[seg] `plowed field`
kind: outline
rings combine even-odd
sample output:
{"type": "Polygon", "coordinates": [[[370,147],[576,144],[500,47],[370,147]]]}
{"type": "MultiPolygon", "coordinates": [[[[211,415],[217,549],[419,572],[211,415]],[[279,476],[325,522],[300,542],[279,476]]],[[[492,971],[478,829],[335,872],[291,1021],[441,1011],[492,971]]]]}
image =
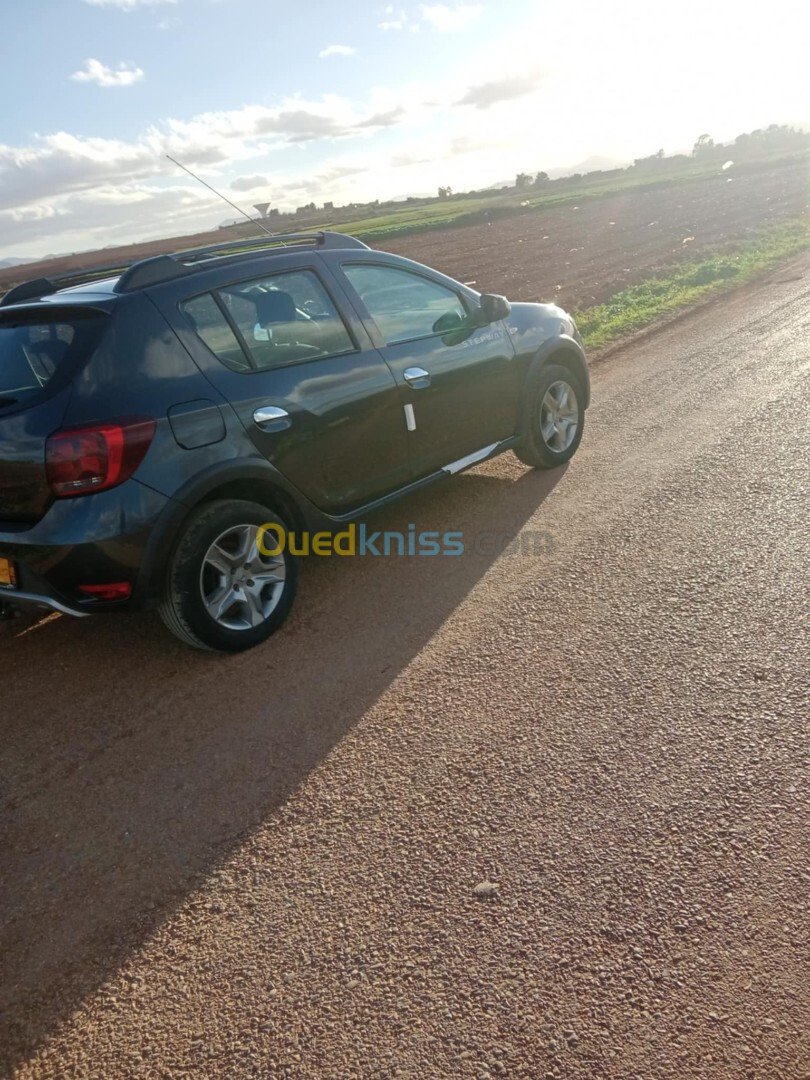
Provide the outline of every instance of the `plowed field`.
{"type": "Polygon", "coordinates": [[[478,290],[503,293],[513,300],[553,300],[576,311],[605,301],[612,295],[666,267],[694,257],[695,251],[709,249],[745,238],[765,226],[799,216],[807,205],[808,167],[803,162],[789,167],[731,177],[722,176],[689,184],[626,193],[586,203],[549,208],[493,222],[413,235],[379,244],[388,250],[428,264],[459,280],[473,283],[478,290]]]}

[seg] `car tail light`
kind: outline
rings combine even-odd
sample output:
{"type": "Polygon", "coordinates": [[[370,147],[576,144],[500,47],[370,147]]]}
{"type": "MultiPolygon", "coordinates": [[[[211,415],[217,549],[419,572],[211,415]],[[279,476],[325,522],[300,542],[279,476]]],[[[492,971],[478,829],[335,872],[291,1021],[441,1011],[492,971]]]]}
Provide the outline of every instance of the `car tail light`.
{"type": "Polygon", "coordinates": [[[97,585],[85,585],[79,586],[79,590],[94,599],[109,601],[127,599],[132,595],[132,584],[129,582],[122,582],[97,585]]]}
{"type": "Polygon", "coordinates": [[[129,418],[114,422],[94,424],[57,432],[47,439],[45,457],[47,478],[51,490],[59,497],[78,495],[108,489],[124,482],[133,474],[143,459],[154,435],[156,425],[154,420],[143,418],[129,418]]]}

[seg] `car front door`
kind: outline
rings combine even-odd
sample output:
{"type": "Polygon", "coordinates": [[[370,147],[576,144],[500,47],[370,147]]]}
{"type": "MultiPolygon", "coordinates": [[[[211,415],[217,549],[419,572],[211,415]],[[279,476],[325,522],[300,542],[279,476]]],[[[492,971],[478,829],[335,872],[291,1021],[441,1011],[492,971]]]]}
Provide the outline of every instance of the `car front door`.
{"type": "Polygon", "coordinates": [[[471,301],[448,280],[419,267],[372,257],[365,259],[343,257],[339,267],[354,293],[355,303],[377,338],[377,345],[395,377],[406,413],[412,474],[415,480],[514,434],[519,387],[517,362],[509,334],[502,322],[475,327],[471,301]]]}
{"type": "Polygon", "coordinates": [[[344,318],[314,267],[275,273],[213,289],[180,302],[182,336],[209,380],[232,405],[257,449],[319,509],[339,517],[409,482],[407,435],[394,377],[344,298],[344,318]]]}

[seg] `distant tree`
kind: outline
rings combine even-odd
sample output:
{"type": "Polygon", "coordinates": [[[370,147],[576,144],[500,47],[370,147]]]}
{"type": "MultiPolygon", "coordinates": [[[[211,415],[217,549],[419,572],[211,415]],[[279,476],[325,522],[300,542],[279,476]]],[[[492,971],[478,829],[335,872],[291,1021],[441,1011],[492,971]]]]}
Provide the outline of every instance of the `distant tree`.
{"type": "Polygon", "coordinates": [[[738,135],[734,141],[734,149],[737,156],[745,158],[755,157],[771,153],[775,150],[789,151],[803,148],[810,145],[810,133],[785,125],[773,124],[764,129],[756,129],[750,132],[738,135]]]}
{"type": "Polygon", "coordinates": [[[526,189],[532,182],[532,178],[529,173],[521,172],[516,177],[515,187],[519,189],[526,189]]]}
{"type": "Polygon", "coordinates": [[[446,198],[452,195],[452,188],[449,186],[441,187],[441,185],[438,189],[438,198],[446,198]]]}
{"type": "Polygon", "coordinates": [[[549,176],[547,172],[543,171],[536,173],[534,180],[534,184],[537,186],[545,183],[549,181],[549,176]]]}
{"type": "Polygon", "coordinates": [[[645,157],[634,159],[634,167],[644,169],[656,169],[666,162],[665,154],[663,147],[655,153],[645,157]]]}
{"type": "Polygon", "coordinates": [[[715,146],[714,141],[709,134],[704,133],[699,136],[693,147],[692,153],[694,157],[708,156],[714,150],[715,146]]]}
{"type": "Polygon", "coordinates": [[[323,208],[325,211],[329,211],[334,210],[334,201],[326,201],[323,208]]]}

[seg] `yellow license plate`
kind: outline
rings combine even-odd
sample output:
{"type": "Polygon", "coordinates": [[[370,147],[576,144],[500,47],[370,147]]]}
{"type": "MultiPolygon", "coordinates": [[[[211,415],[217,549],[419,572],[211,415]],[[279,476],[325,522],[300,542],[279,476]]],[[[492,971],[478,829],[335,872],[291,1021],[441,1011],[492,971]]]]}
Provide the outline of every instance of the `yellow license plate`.
{"type": "Polygon", "coordinates": [[[0,587],[12,587],[16,586],[16,579],[13,564],[7,559],[0,558],[0,587]]]}

